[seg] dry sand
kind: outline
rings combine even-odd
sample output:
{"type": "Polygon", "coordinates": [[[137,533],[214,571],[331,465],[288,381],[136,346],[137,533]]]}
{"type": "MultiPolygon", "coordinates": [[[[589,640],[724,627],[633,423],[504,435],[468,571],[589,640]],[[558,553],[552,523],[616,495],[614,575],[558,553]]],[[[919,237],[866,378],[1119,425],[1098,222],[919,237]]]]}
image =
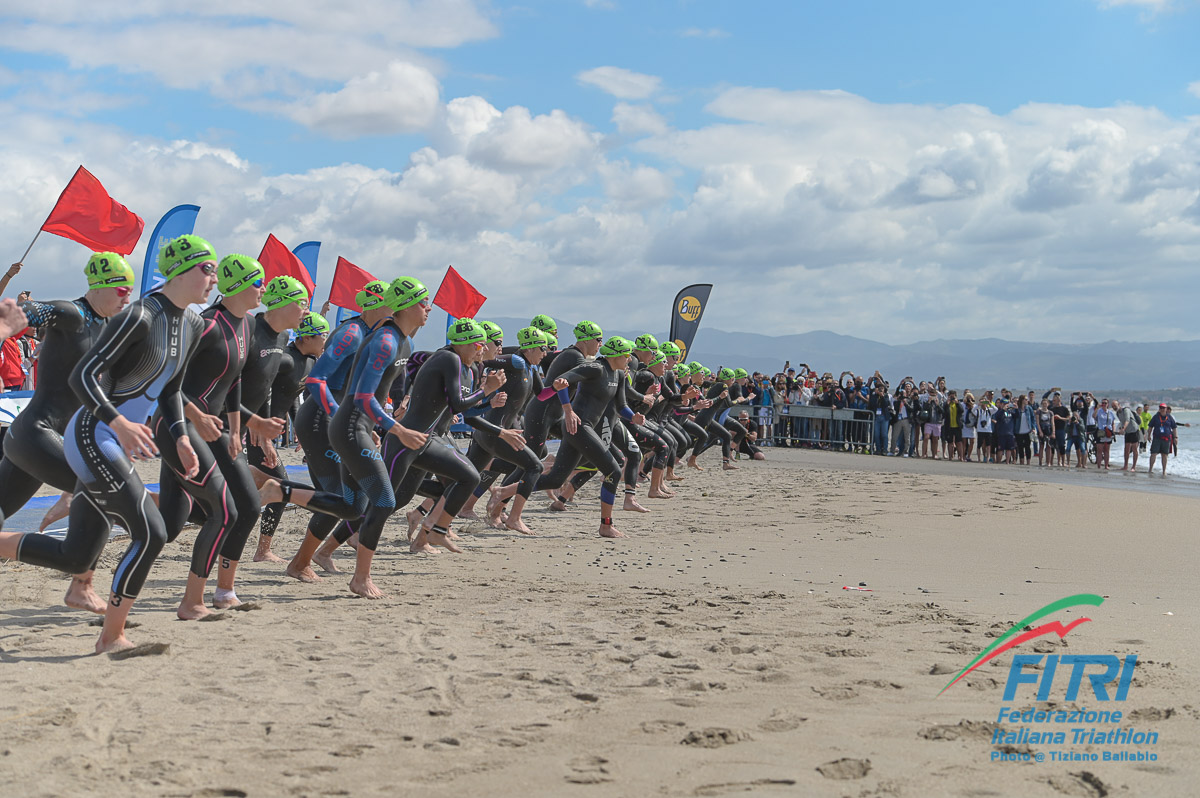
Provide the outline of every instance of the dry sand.
{"type": "MultiPolygon", "coordinates": [[[[400,524],[390,524],[377,560],[377,582],[391,597],[375,603],[350,596],[343,573],[309,586],[285,578],[277,564],[245,563],[238,593],[261,607],[202,623],[177,622],[173,612],[187,567],[191,532],[163,554],[133,614],[132,640],[170,643],[166,654],[119,661],[89,655],[97,631],[84,615],[60,606],[66,578],[31,566],[0,565],[0,779],[6,795],[250,796],[397,795],[463,796],[828,795],[866,796],[991,795],[1051,796],[1195,795],[1200,772],[1193,757],[1200,739],[1197,662],[1196,498],[1038,482],[1037,470],[954,466],[782,450],[733,472],[689,472],[676,500],[653,502],[654,515],[618,514],[629,541],[597,539],[594,486],[565,514],[550,514],[536,497],[526,519],[541,535],[528,539],[484,529],[464,536],[468,555],[408,556],[400,524]],[[1129,699],[1120,706],[1138,729],[1160,732],[1156,762],[993,762],[991,738],[1012,655],[937,696],[952,675],[1017,620],[1061,596],[1095,592],[1109,597],[1063,642],[1046,637],[1017,651],[1140,656],[1129,699]]],[[[289,557],[299,540],[302,516],[286,515],[275,549],[289,557]]],[[[113,544],[101,569],[107,574],[124,544],[113,544]]],[[[1062,705],[1066,679],[1061,671],[1052,698],[1062,705]]],[[[1086,692],[1075,704],[1098,708],[1086,692]]],[[[1097,752],[1105,746],[1053,746],[1097,752]]]]}

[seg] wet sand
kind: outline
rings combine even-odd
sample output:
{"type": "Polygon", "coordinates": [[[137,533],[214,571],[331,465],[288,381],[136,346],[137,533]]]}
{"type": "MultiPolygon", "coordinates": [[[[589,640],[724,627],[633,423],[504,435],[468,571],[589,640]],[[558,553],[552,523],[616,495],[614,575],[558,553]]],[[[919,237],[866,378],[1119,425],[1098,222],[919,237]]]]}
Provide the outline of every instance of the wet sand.
{"type": "MultiPolygon", "coordinates": [[[[1043,474],[1019,469],[780,450],[727,474],[710,455],[705,473],[689,472],[674,501],[649,501],[653,515],[617,514],[629,541],[597,539],[596,487],[590,485],[566,514],[550,514],[536,496],[526,517],[536,539],[485,530],[464,534],[467,555],[408,555],[401,524],[389,524],[377,560],[377,582],[391,598],[372,603],[349,595],[344,573],[307,586],[283,577],[281,565],[246,562],[240,572],[239,595],[260,607],[199,624],[174,620],[193,533],[166,549],[131,617],[133,641],[169,643],[167,653],[119,661],[88,655],[97,631],[85,616],[60,605],[66,578],[27,565],[0,564],[0,776],[22,795],[716,795],[1191,795],[1200,772],[1192,754],[1200,740],[1196,555],[1191,522],[1200,506],[1190,495],[1089,486],[1147,476],[1043,474]],[[991,741],[1012,654],[1003,656],[938,696],[947,681],[1013,623],[1052,601],[1079,592],[1107,596],[1065,640],[1041,638],[1016,652],[1139,655],[1122,725],[1159,733],[1155,762],[996,762],[991,741]]],[[[276,538],[276,552],[291,556],[305,518],[289,511],[276,538]]],[[[110,572],[123,544],[110,545],[100,571],[110,572]]],[[[1060,671],[1051,699],[1062,706],[1067,676],[1060,671]]],[[[1101,751],[1112,746],[1051,746],[1054,750],[1101,751]]],[[[1032,707],[1032,687],[1014,703],[1032,707]]],[[[1074,704],[1098,708],[1086,691],[1074,704]]]]}

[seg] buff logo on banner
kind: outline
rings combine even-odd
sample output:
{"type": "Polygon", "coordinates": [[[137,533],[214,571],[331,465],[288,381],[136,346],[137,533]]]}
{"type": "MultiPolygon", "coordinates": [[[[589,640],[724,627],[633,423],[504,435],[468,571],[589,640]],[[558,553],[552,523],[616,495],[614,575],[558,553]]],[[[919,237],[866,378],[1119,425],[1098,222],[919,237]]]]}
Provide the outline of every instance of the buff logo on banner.
{"type": "Polygon", "coordinates": [[[676,295],[671,318],[670,339],[681,349],[681,360],[686,360],[700,323],[705,308],[708,303],[712,288],[712,284],[698,284],[687,287],[676,295]]]}

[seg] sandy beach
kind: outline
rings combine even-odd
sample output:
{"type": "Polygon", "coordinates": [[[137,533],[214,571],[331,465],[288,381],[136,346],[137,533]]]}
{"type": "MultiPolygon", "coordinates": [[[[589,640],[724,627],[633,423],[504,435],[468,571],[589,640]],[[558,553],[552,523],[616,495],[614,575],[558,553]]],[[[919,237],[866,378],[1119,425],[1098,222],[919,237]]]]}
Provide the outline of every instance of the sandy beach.
{"type": "MultiPolygon", "coordinates": [[[[769,451],[769,459],[724,474],[710,455],[705,473],[688,472],[675,500],[652,502],[653,515],[618,514],[628,541],[596,538],[596,485],[589,485],[566,514],[550,514],[535,496],[526,515],[536,539],[468,526],[464,555],[408,555],[401,523],[390,523],[376,559],[376,582],[390,597],[374,603],[349,595],[345,573],[308,586],[285,578],[280,565],[246,562],[239,573],[239,595],[258,608],[199,623],[174,620],[194,532],[166,549],[132,615],[131,640],[169,643],[166,654],[119,661],[89,655],[97,632],[90,617],[60,605],[67,578],[26,564],[0,564],[0,775],[8,795],[241,796],[479,796],[952,795],[1094,796],[1195,795],[1200,727],[1195,521],[1200,505],[1192,485],[1163,480],[1154,489],[1114,490],[1136,477],[1061,474],[798,451],[769,451]],[[1125,748],[1156,754],[1154,761],[1052,761],[1049,751],[1102,752],[1107,745],[1009,745],[1004,754],[1046,753],[1045,761],[995,761],[992,739],[1013,654],[1005,654],[938,696],[944,685],[1010,625],[1052,601],[1081,592],[1106,597],[1069,636],[1039,638],[1014,653],[1139,656],[1127,700],[1100,706],[1086,686],[1075,702],[1065,702],[1066,670],[1062,665],[1050,699],[1055,708],[1122,709],[1128,727],[1159,734],[1158,744],[1125,748]]],[[[289,511],[276,538],[276,552],[291,556],[306,517],[289,511]]],[[[110,544],[96,582],[104,591],[124,541],[110,544]]],[[[1027,686],[1010,705],[1041,707],[1027,686]]]]}

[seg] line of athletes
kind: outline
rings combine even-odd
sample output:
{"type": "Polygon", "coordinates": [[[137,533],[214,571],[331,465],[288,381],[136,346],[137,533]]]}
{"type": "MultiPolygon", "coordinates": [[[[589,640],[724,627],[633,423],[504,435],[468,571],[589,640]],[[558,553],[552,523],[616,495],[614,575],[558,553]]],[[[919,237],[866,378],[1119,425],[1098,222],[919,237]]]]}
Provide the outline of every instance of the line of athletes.
{"type": "Polygon", "coordinates": [[[105,616],[96,651],[113,652],[133,647],[125,634],[126,618],[164,544],[175,540],[189,519],[199,525],[178,618],[189,620],[209,615],[204,592],[214,566],[219,566],[213,607],[239,606],[233,580],[251,531],[261,517],[258,559],[282,560],[269,551],[282,511],[289,502],[313,511],[304,540],[286,572],[301,581],[317,581],[312,561],[333,572],[332,548],[351,541],[357,554],[350,591],[372,599],[383,595],[371,580],[372,561],[386,520],[420,494],[424,503],[408,513],[411,551],[459,550],[450,524],[456,516],[475,517],[471,506],[490,488],[488,522],[530,535],[521,513],[533,490],[549,491],[559,511],[590,477],[601,474],[599,535],[625,537],[612,523],[616,492],[624,484],[624,510],[648,512],[636,499],[638,481],[649,478],[649,498],[670,499],[678,460],[698,469],[697,456],[720,442],[724,469],[747,431],[735,420],[720,421],[724,409],[748,401],[746,371],[680,363],[680,349],[649,336],[604,339],[600,326],[586,320],[574,326],[575,344],[558,352],[555,321],[540,314],[505,348],[501,329],[487,322],[459,318],[448,330],[449,345],[434,352],[411,352],[411,338],[427,320],[431,304],[427,288],[411,277],[368,283],[357,295],[360,313],[332,330],[324,318],[307,310],[308,291],[291,276],[266,280],[262,265],[246,255],[217,256],[211,244],[196,235],[184,235],[163,246],[157,266],[167,280],[161,289],[129,305],[135,277],[124,257],[96,252],[84,267],[89,291],[77,300],[23,303],[30,325],[44,328],[41,379],[33,398],[9,429],[0,463],[0,526],[45,484],[70,495],[66,537],[0,532],[0,556],[71,573],[66,604],[105,616]],[[305,452],[312,486],[289,480],[272,443],[300,394],[307,393],[295,417],[295,432],[305,452]],[[93,590],[94,570],[115,522],[131,535],[106,603],[93,590]],[[132,463],[161,455],[160,493],[148,492],[132,463]],[[464,413],[473,433],[464,456],[447,435],[454,416],[464,413]],[[397,379],[405,384],[404,399],[394,416],[383,409],[397,379]],[[215,287],[222,299],[197,315],[188,305],[205,303],[215,287]],[[546,441],[554,434],[562,439],[557,457],[547,458],[546,441]]]}

